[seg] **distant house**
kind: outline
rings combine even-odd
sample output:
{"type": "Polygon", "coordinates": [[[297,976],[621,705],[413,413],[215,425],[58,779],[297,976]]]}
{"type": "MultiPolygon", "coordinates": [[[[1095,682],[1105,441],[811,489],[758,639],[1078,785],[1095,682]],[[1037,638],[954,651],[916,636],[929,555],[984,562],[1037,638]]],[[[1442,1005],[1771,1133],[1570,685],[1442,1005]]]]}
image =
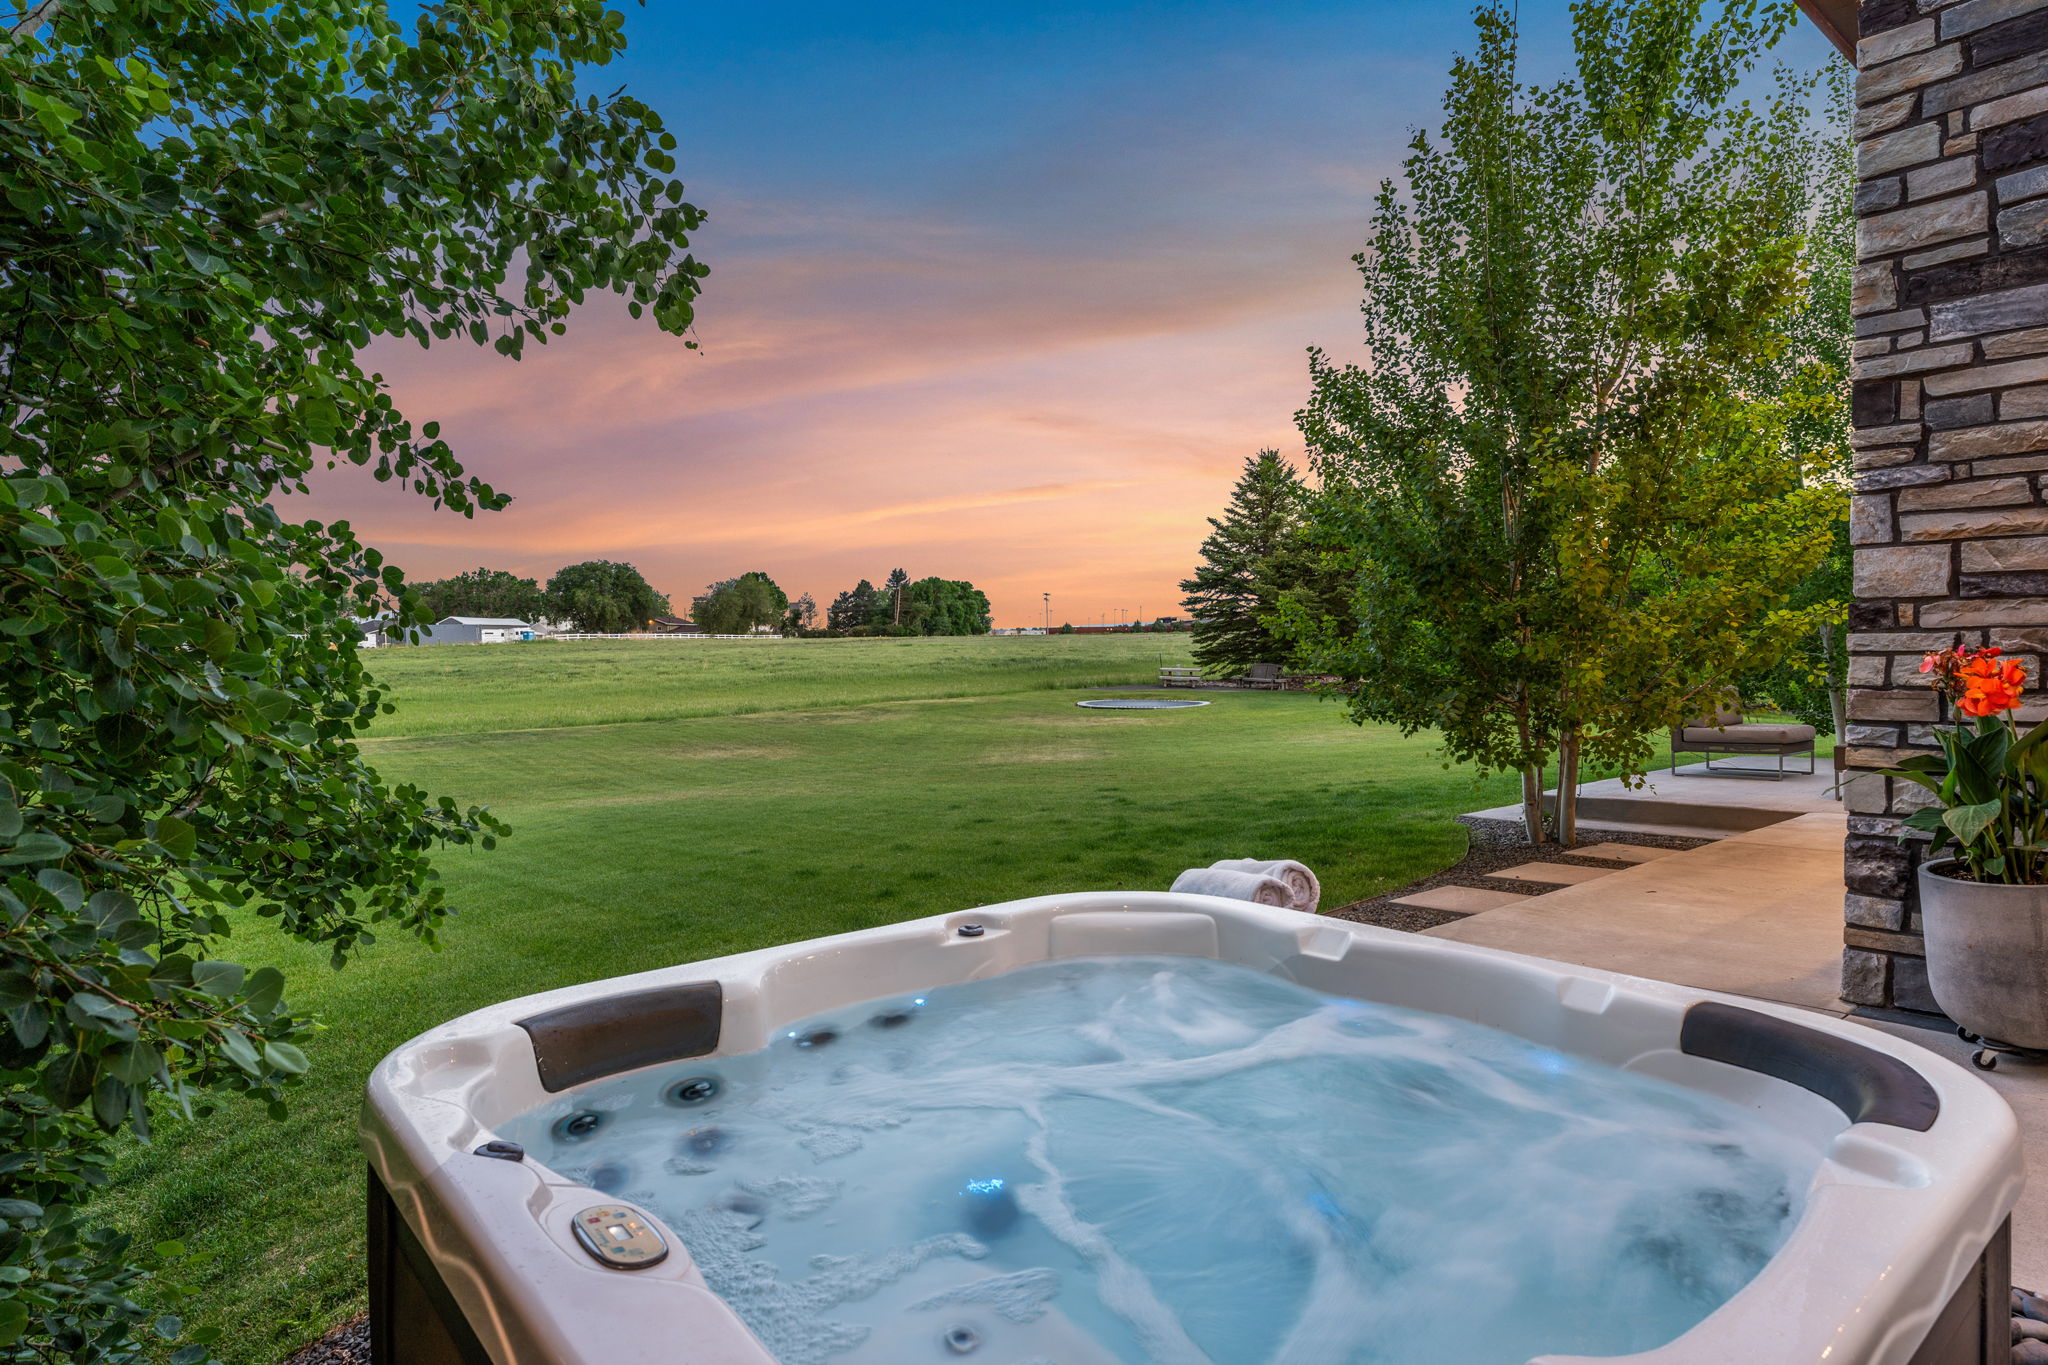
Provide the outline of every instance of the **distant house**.
{"type": "Polygon", "coordinates": [[[359,648],[376,648],[400,642],[393,624],[393,618],[387,614],[368,617],[351,618],[349,623],[359,634],[359,648]]]}
{"type": "Polygon", "coordinates": [[[658,616],[650,620],[649,627],[652,633],[679,635],[700,635],[706,633],[701,626],[687,619],[673,616],[658,616]]]}
{"type": "Polygon", "coordinates": [[[419,644],[483,644],[530,640],[535,638],[536,630],[530,623],[513,618],[485,618],[458,616],[449,616],[421,630],[419,644]]]}

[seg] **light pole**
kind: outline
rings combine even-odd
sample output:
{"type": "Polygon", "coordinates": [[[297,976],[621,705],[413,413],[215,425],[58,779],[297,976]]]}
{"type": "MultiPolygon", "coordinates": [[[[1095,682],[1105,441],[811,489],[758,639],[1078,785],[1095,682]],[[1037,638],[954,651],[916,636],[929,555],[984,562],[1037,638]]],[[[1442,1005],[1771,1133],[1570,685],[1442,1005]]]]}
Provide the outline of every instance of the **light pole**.
{"type": "Polygon", "coordinates": [[[1049,634],[1050,628],[1050,594],[1047,592],[1042,594],[1044,601],[1045,623],[1045,628],[1049,634]]]}

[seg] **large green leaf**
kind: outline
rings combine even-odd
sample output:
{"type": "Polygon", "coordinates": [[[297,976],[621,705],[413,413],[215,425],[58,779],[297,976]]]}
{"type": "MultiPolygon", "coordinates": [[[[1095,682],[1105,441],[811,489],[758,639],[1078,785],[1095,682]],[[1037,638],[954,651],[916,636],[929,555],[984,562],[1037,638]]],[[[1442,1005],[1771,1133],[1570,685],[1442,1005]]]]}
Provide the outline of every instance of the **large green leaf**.
{"type": "Polygon", "coordinates": [[[1901,824],[1908,828],[1928,832],[1946,828],[1943,821],[1944,812],[1941,808],[1931,807],[1923,807],[1910,813],[1901,820],[1901,824]]]}
{"type": "Polygon", "coordinates": [[[1959,844],[1968,848],[1999,816],[2003,807],[1999,801],[1994,800],[1977,804],[1950,808],[1942,813],[1942,821],[1954,835],[1959,844]]]}

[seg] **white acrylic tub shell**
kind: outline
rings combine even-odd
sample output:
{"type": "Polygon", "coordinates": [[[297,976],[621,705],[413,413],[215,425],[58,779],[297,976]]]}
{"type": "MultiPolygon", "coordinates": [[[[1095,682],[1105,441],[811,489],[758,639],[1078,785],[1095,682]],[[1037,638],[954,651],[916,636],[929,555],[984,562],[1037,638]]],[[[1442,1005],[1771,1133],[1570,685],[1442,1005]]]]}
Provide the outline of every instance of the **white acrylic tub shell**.
{"type": "MultiPolygon", "coordinates": [[[[361,1134],[374,1167],[486,1350],[503,1365],[773,1365],[773,1357],[702,1280],[677,1236],[650,1215],[672,1249],[663,1264],[627,1273],[599,1265],[572,1238],[574,1212],[611,1199],[531,1158],[519,1163],[471,1155],[505,1120],[562,1097],[542,1089],[529,1036],[514,1021],[570,1004],[649,988],[715,980],[724,990],[719,1056],[759,1051],[786,1022],[885,996],[975,980],[1048,959],[1111,954],[1167,954],[1215,958],[1274,973],[1323,992],[1440,1013],[1504,1030],[1548,1047],[1665,1079],[1748,1107],[1815,1151],[1818,1164],[1802,1215],[1784,1246],[1747,1287],[1677,1340],[1652,1351],[1603,1359],[1645,1365],[1905,1365],[2014,1206],[2023,1183],[2016,1122],[2006,1103],[1974,1076],[1930,1052],[1876,1031],[1806,1011],[1236,901],[1175,894],[1095,893],[1035,898],[576,986],[496,1005],[441,1025],[392,1052],[370,1077],[361,1134]],[[1927,1131],[1848,1120],[1832,1103],[1784,1080],[1678,1051],[1680,1018],[1693,1003],[1719,999],[1898,1057],[1933,1086],[1941,1111],[1927,1131]],[[956,933],[967,922],[986,926],[979,938],[956,933]]],[[[1543,1356],[1536,1365],[1573,1365],[1590,1357],[1543,1356]]]]}

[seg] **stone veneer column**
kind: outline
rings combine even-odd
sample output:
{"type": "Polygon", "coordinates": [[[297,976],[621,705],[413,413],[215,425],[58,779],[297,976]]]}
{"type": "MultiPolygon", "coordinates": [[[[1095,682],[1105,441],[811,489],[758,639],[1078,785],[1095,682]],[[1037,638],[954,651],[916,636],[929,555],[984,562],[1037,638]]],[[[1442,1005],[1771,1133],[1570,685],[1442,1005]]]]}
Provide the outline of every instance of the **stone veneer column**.
{"type": "MultiPolygon", "coordinates": [[[[1917,671],[1922,654],[1952,641],[1998,645],[2026,658],[2037,678],[2048,640],[2048,138],[2048,0],[1867,0],[1861,5],[1857,89],[1859,260],[1855,282],[1855,603],[1852,608],[1846,761],[1852,769],[1883,767],[1908,750],[1931,748],[1936,700],[1917,671]]],[[[1924,844],[1899,845],[1897,819],[1924,795],[1913,785],[1866,777],[1850,787],[1843,997],[1853,1003],[1932,1011],[1911,874],[1924,844]]]]}

